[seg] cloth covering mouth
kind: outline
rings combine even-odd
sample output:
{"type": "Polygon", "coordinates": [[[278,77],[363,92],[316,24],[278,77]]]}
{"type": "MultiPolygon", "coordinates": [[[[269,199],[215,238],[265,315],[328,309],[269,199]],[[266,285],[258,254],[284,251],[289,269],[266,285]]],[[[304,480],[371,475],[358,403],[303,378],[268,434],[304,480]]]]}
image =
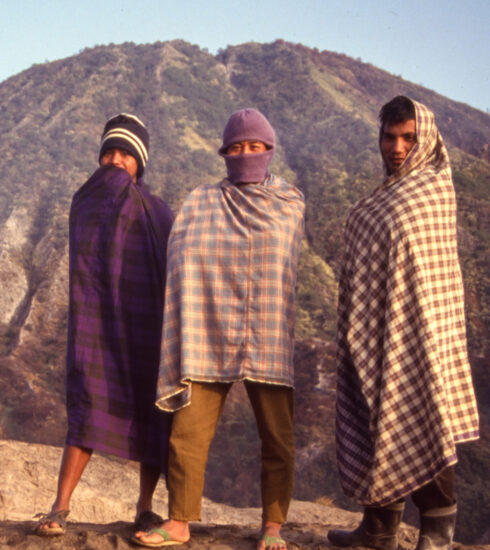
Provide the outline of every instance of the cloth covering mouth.
{"type": "Polygon", "coordinates": [[[225,160],[228,178],[231,183],[256,183],[263,182],[269,175],[269,166],[274,153],[273,148],[262,153],[258,153],[235,155],[231,155],[221,154],[225,160]]]}

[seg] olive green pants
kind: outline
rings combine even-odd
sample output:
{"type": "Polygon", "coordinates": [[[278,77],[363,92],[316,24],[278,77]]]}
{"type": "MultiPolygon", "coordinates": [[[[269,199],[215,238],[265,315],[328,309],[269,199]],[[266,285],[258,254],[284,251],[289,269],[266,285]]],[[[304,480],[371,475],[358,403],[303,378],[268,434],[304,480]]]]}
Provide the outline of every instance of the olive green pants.
{"type": "MultiPolygon", "coordinates": [[[[191,401],[190,405],[176,412],[173,419],[170,441],[167,483],[169,494],[169,518],[182,521],[193,521],[201,519],[201,502],[204,485],[204,478],[209,448],[231,384],[193,382],[191,401]]],[[[255,415],[262,446],[261,488],[263,512],[263,520],[283,523],[286,519],[292,491],[294,471],[294,451],[293,420],[294,400],[293,389],[283,386],[245,381],[245,386],[255,415]]]]}

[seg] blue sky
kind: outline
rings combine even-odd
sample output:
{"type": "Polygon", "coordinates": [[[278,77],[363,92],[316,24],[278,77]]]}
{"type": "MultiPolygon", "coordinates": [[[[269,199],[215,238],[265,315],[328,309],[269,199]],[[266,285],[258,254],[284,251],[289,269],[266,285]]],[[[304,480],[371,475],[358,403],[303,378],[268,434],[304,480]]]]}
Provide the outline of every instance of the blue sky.
{"type": "Polygon", "coordinates": [[[271,42],[279,38],[311,47],[343,53],[379,67],[455,100],[464,102],[485,111],[490,110],[490,0],[264,0],[260,1],[250,0],[97,0],[0,0],[2,19],[0,74],[0,82],[35,64],[70,56],[87,47],[112,43],[132,42],[142,44],[181,38],[215,53],[219,48],[251,41],[271,42]]]}

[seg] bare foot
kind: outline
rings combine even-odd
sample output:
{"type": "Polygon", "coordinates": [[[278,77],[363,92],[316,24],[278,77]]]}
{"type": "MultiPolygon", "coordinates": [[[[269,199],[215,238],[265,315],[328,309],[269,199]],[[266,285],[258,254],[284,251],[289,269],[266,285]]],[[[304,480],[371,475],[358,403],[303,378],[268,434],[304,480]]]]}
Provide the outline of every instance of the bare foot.
{"type": "Polygon", "coordinates": [[[285,541],[281,538],[280,532],[282,524],[280,523],[267,521],[263,524],[259,541],[257,545],[257,550],[287,550],[287,546],[285,541]]]}
{"type": "MultiPolygon", "coordinates": [[[[170,535],[172,540],[183,543],[187,542],[190,538],[190,534],[188,522],[169,519],[162,524],[159,528],[165,531],[170,535]]],[[[143,531],[139,531],[135,533],[133,540],[137,539],[146,543],[160,543],[164,538],[158,533],[147,534],[143,531]]]]}

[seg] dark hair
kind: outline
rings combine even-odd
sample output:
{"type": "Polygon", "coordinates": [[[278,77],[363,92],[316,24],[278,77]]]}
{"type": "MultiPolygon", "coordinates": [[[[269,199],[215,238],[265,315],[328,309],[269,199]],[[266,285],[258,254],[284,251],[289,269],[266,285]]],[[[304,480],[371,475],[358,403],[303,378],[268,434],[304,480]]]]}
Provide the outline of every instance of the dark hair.
{"type": "Polygon", "coordinates": [[[385,124],[395,124],[403,122],[407,120],[415,120],[416,117],[414,104],[408,97],[400,95],[392,99],[381,108],[379,115],[379,119],[383,128],[385,124]]]}

